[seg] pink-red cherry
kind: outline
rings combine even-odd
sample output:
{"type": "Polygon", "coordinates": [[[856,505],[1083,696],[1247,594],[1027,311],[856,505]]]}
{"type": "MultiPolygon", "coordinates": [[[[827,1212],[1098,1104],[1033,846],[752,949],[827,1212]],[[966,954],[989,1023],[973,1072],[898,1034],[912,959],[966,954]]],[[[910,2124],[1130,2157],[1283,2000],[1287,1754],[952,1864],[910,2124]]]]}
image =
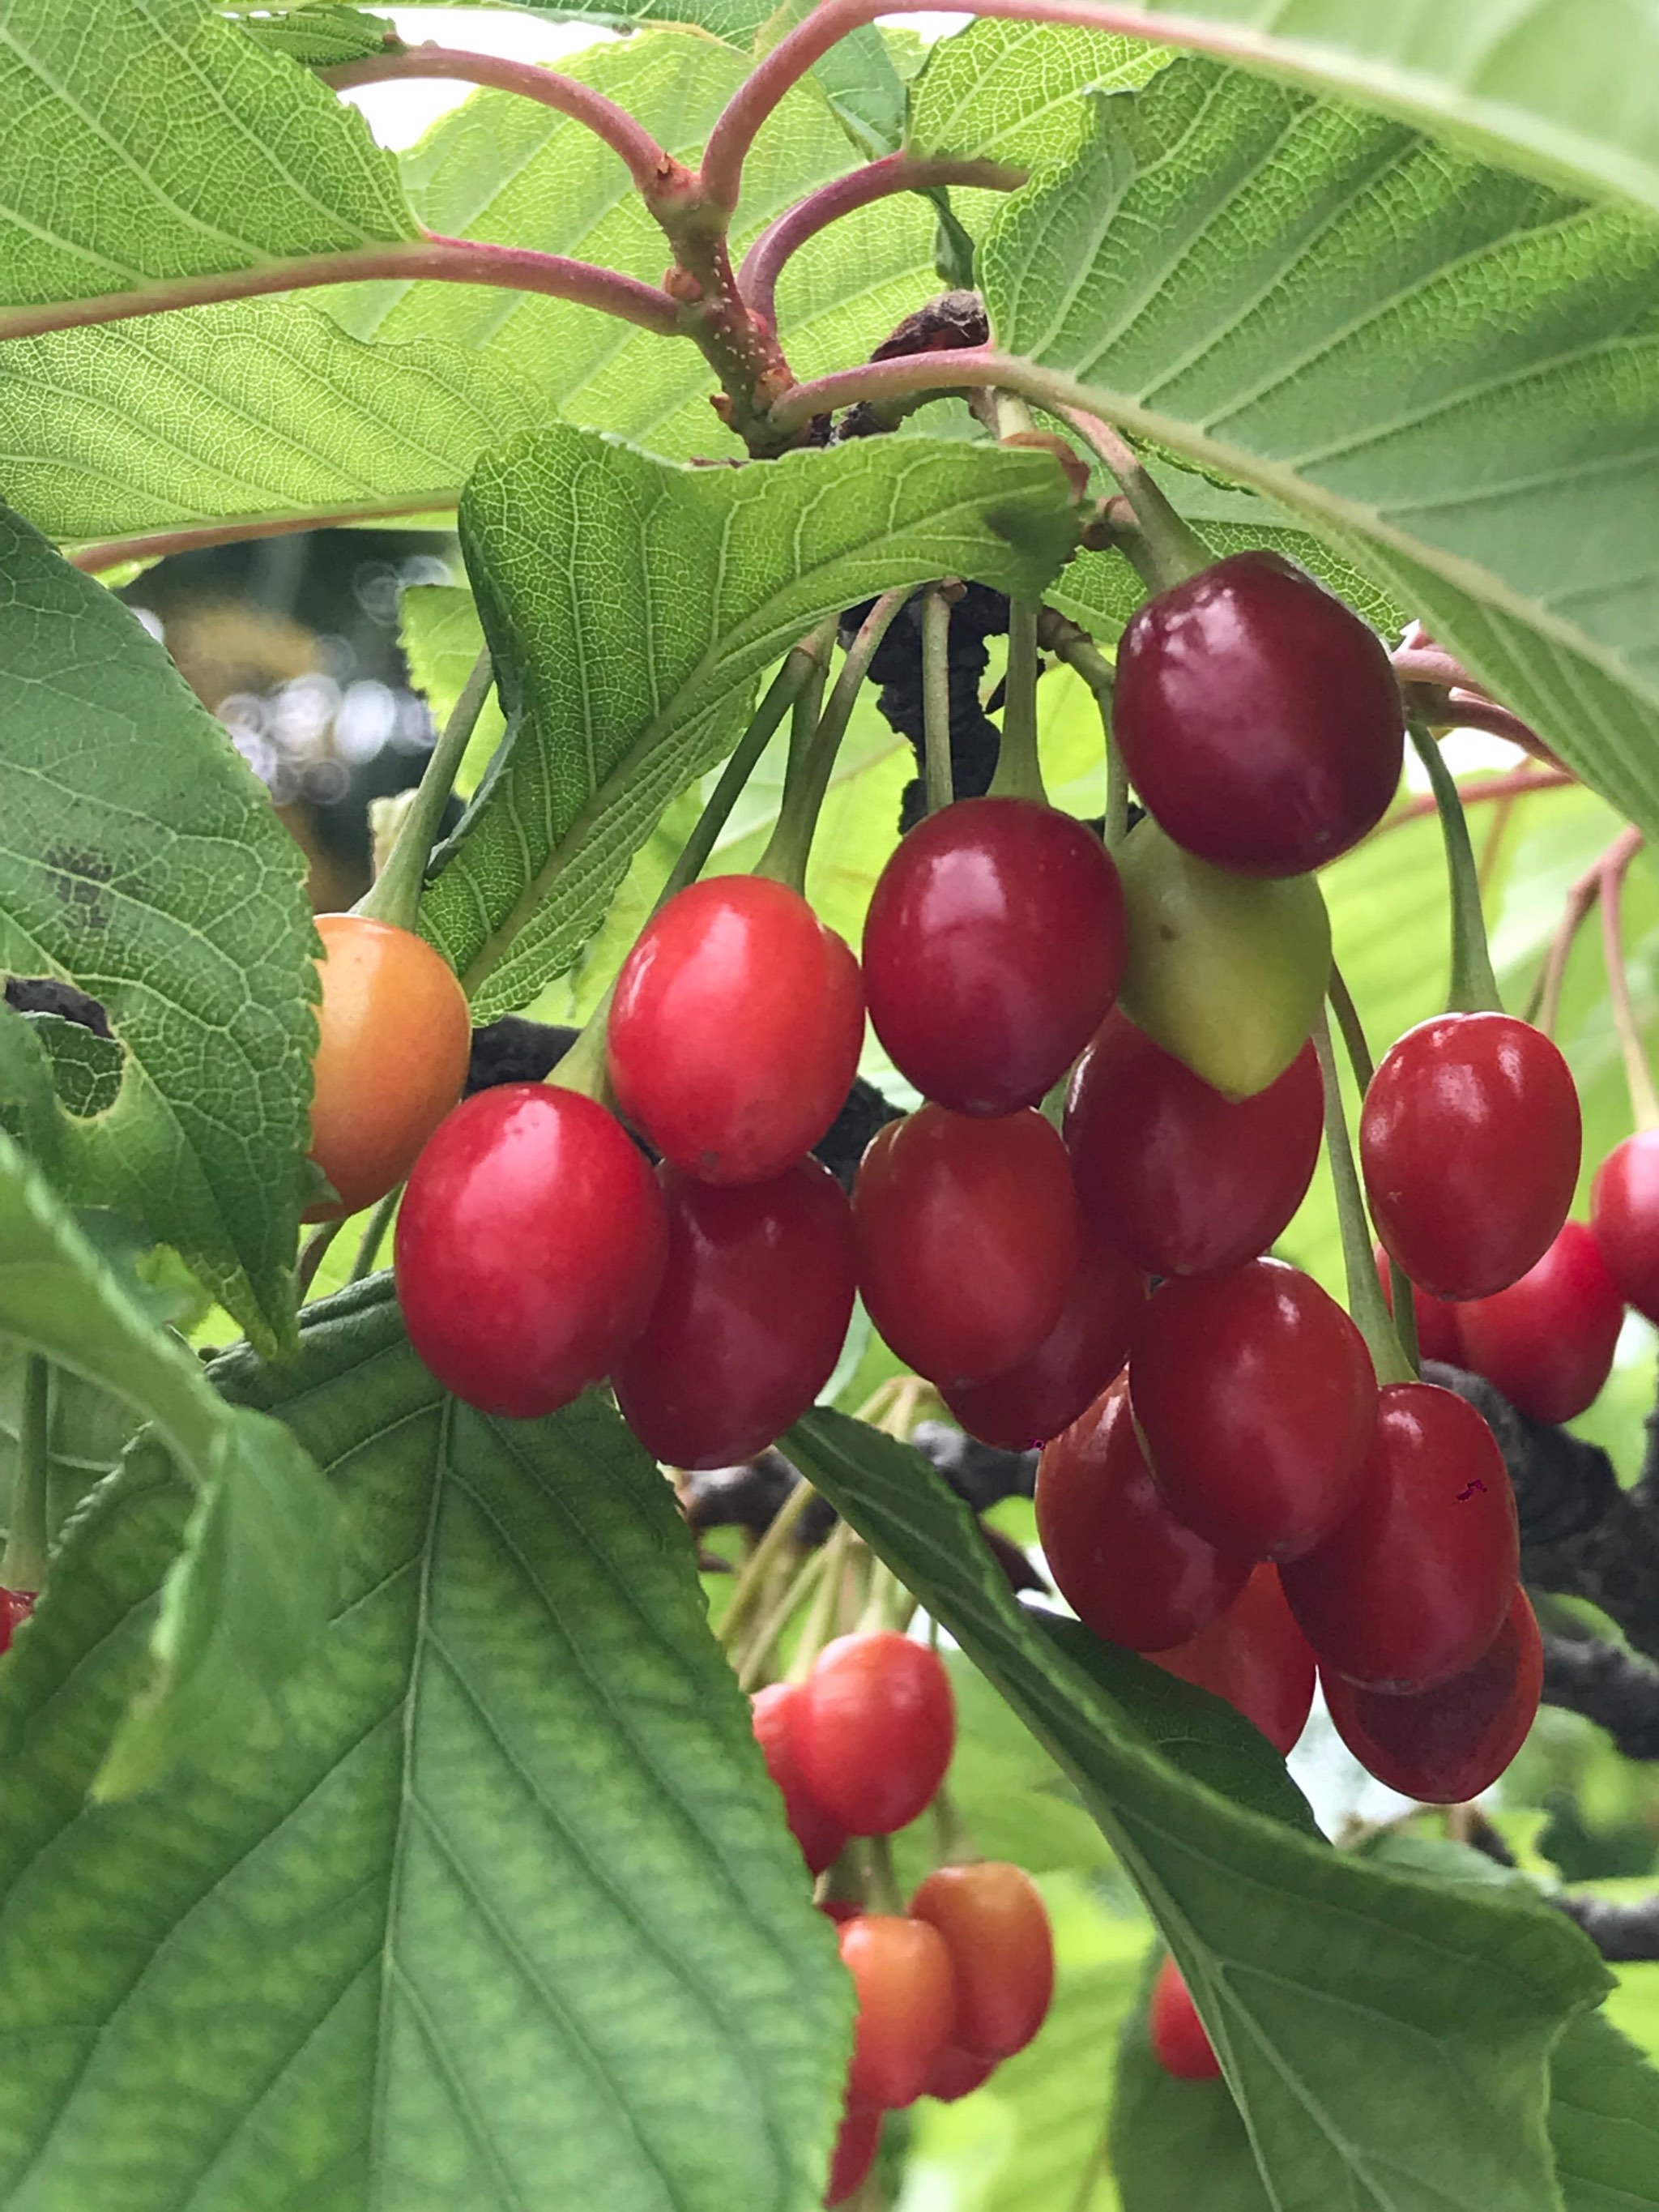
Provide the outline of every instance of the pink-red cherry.
{"type": "Polygon", "coordinates": [[[1176,1519],[1152,1479],[1134,1431],[1126,1382],[1120,1376],[1078,1420],[1046,1446],[1039,1462],[1034,1498],[1037,1528],[1047,1563],[1058,1588],[1083,1622],[1104,1639],[1145,1653],[1186,1644],[1218,1618],[1242,1589],[1251,1570],[1248,1559],[1227,1556],[1176,1519]]]}
{"type": "Polygon", "coordinates": [[[935,2066],[924,2094],[939,2102],[953,2103],[979,2089],[990,2078],[999,2062],[993,2058],[980,2057],[965,2051],[954,2044],[948,2045],[935,2066]]]}
{"type": "Polygon", "coordinates": [[[752,1458],[809,1407],[835,1367],[851,1316],[856,1275],[851,1211],[846,1195],[828,1170],[809,1156],[765,1184],[717,1186],[702,1183],[665,1162],[657,1170],[668,1223],[668,1259],[661,1286],[644,1331],[616,1365],[611,1377],[623,1415],[647,1450],[666,1463],[691,1469],[732,1466],[752,1458]]]}
{"type": "Polygon", "coordinates": [[[936,1651],[894,1632],[872,1632],[846,1635],[828,1644],[803,1684],[791,1716],[792,1741],[799,1772],[813,1796],[854,1836],[891,1833],[915,1819],[931,1802],[948,1768],[955,1738],[955,1704],[948,1673],[936,1651]]]}
{"type": "Polygon", "coordinates": [[[860,2189],[872,2168],[879,2147],[884,2114],[878,2106],[849,2104],[845,2108],[835,2146],[823,2202],[827,2209],[842,2204],[860,2189]]]}
{"type": "Polygon", "coordinates": [[[1315,1656],[1287,1604],[1274,1566],[1264,1563],[1255,1569],[1243,1590],[1215,1622],[1187,1644],[1150,1656],[1157,1665],[1227,1702],[1256,1726],[1281,1754],[1287,1754],[1301,1736],[1311,1708],[1316,1671],[1315,1656]]]}
{"type": "Polygon", "coordinates": [[[1153,1478],[1177,1518],[1219,1549],[1253,1559],[1289,1559],[1310,1549],[1337,1527],[1356,1499],[1376,1419],[1377,1387],[1364,1340],[1345,1311],[1308,1274],[1265,1257],[1224,1274],[1167,1281],[1156,1290],[1135,1322],[1127,1376],[1131,1404],[1153,1478]]]}
{"type": "Polygon", "coordinates": [[[1491,1646],[1510,1608],[1518,1574],[1518,1525],[1512,1487],[1492,1432],[1472,1407],[1447,1390],[1421,1382],[1388,1385],[1380,1392],[1376,1429],[1355,1509],[1326,1542],[1279,1570],[1285,1595],[1323,1667],[1371,1688],[1404,1692],[1426,1689],[1466,1670],[1491,1646]]]}
{"type": "Polygon", "coordinates": [[[1540,1422],[1561,1423],[1577,1417],[1592,1405],[1607,1379],[1624,1316],[1624,1302],[1589,1227],[1568,1220],[1542,1258],[1508,1289],[1458,1309],[1464,1366],[1490,1380],[1521,1412],[1540,1422]]]}
{"type": "Polygon", "coordinates": [[[1149,2034],[1154,2055],[1165,2071],[1182,2081],[1196,2081],[1218,2078],[1222,2070],[1184,1980],[1172,1957],[1165,1956],[1155,1981],[1149,2014],[1149,2034]]]}
{"type": "Polygon", "coordinates": [[[1643,1130],[1625,1139],[1607,1156],[1596,1171],[1591,1193],[1591,1226],[1610,1274],[1626,1301],[1650,1321],[1659,1324],[1659,1130],[1643,1130]]]}
{"type": "Polygon", "coordinates": [[[609,1066],[621,1110],[670,1162],[705,1182],[762,1182],[780,1174],[820,1139],[840,1111],[855,1075],[863,1030],[863,994],[857,964],[846,942],[821,924],[805,899],[787,886],[761,877],[723,877],[701,881],[679,892],[648,922],[621,970],[608,1026],[609,1066]]]}
{"type": "Polygon", "coordinates": [[[900,1359],[944,1389],[955,1390],[1003,1373],[1033,1353],[1059,1321],[1079,1253],[1077,1204],[1065,1146],[1053,1126],[1033,1109],[992,1120],[966,1117],[931,1104],[878,1132],[860,1162],[854,1194],[860,1286],[873,1326],[900,1359]]]}
{"type": "Polygon", "coordinates": [[[513,1084],[480,1091],[447,1115],[421,1154],[410,1177],[397,1219],[394,1275],[404,1320],[415,1352],[448,1391],[486,1413],[525,1419],[552,1413],[602,1379],[644,1328],[662,1279],[668,1242],[662,1199],[647,1164],[616,1120],[586,1096],[540,1084],[513,1084]]]}
{"type": "Polygon", "coordinates": [[[1130,779],[1154,817],[1174,841],[1215,866],[1249,876],[1286,877],[1306,873],[1350,849],[1381,818],[1399,785],[1405,728],[1400,689],[1382,642],[1354,613],[1304,571],[1269,550],[1234,554],[1146,602],[1126,627],[1117,653],[1112,724],[1130,779]]]}
{"type": "Polygon", "coordinates": [[[1323,1689],[1334,1723],[1350,1750],[1373,1777],[1404,1795],[1428,1803],[1462,1803],[1492,1785],[1505,1771],[1523,1743],[1539,1709],[1543,1669],[1541,1642],[1533,1609],[1524,1592],[1516,1589],[1509,1613],[1492,1644],[1471,1668],[1433,1688],[1412,1695],[1395,1695],[1360,1688],[1327,1671],[1323,1689]]]}
{"type": "Polygon", "coordinates": [[[997,2062],[1026,2047],[1041,2028],[1052,2001],[1054,1970],[1054,1947],[1048,1914],[1034,1881],[1021,1868],[1004,1862],[983,1862],[939,1868],[918,1887],[910,1906],[911,1916],[937,1928],[950,1951],[955,1978],[956,2012],[951,2042],[965,2053],[997,2062]]]}
{"type": "Polygon", "coordinates": [[[1077,1066],[1066,1103],[1064,1128],[1081,1206],[1103,1236],[1146,1272],[1164,1276],[1198,1274],[1234,1267],[1265,1250],[1284,1230],[1309,1188],[1322,1133],[1322,1091],[1317,1063],[1310,1043],[1267,1089],[1240,1101],[1228,1101],[1115,1011],[1077,1066]]]}
{"type": "Polygon", "coordinates": [[[1370,1210],[1382,1243],[1413,1282],[1435,1297],[1462,1300],[1485,1297],[1514,1283],[1545,1254],[1566,1218],[1579,1169],[1582,1117],[1573,1079],[1555,1044],[1533,1026],[1500,1013],[1447,1014],[1419,1024],[1393,1045],[1379,1064],[1362,1105],[1359,1127],[1360,1153],[1370,1210]]]}
{"type": "Polygon", "coordinates": [[[3,1655],[9,1648],[15,1632],[32,1613],[36,1601],[37,1592],[0,1588],[0,1655],[3,1655]]]}
{"type": "Polygon", "coordinates": [[[800,1771],[793,1741],[793,1710],[799,1698],[800,1685],[779,1683],[762,1689],[752,1697],[752,1726],[770,1778],[782,1796],[787,1823],[799,1848],[809,1870],[815,1875],[823,1872],[838,1856],[847,1839],[845,1829],[817,1802],[800,1771]]]}
{"type": "MultiPolygon", "coordinates": [[[[1411,1290],[1419,1358],[1455,1366],[1464,1364],[1459,1331],[1459,1306],[1450,1302],[1433,1297],[1413,1284],[1411,1290]]],[[[1391,1316],[1394,1311],[1391,1269],[1385,1248],[1379,1243],[1373,1246],[1373,1255],[1383,1297],[1391,1316]]]]}
{"type": "Polygon", "coordinates": [[[1097,835],[1072,817],[1024,798],[975,798],[928,816],[905,836],[877,880],[863,934],[862,965],[871,1022],[896,1068],[927,1097],[962,1114],[999,1115],[1038,1103],[1082,1049],[1112,1005],[1127,958],[1124,896],[1115,868],[1097,835]]]}
{"type": "Polygon", "coordinates": [[[951,1952],[935,1928],[908,1917],[864,1914],[844,1923],[839,1931],[842,1960],[854,1978],[859,2008],[848,2080],[849,2100],[888,2110],[905,2107],[925,2092],[932,2075],[951,2039],[956,2001],[951,1952]]]}

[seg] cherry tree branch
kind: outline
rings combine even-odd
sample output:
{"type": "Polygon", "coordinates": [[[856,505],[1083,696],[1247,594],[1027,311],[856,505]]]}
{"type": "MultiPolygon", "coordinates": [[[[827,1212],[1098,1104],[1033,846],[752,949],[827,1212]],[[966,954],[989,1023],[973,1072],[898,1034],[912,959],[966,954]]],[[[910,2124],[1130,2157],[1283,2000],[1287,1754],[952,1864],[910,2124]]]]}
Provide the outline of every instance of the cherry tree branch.
{"type": "MultiPolygon", "coordinates": [[[[1566,771],[1534,768],[1512,770],[1458,786],[1464,807],[1486,802],[1511,800],[1532,793],[1566,787],[1577,781],[1566,771]]],[[[1378,836],[1437,813],[1437,806],[1432,793],[1420,793],[1389,815],[1377,829],[1378,836]]]]}

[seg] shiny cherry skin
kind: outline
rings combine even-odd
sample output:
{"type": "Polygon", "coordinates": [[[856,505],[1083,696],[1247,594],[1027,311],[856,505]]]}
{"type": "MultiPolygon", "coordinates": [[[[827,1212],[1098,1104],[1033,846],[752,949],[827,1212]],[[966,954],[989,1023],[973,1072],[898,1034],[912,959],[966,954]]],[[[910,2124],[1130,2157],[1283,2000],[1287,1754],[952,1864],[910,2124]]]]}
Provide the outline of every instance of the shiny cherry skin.
{"type": "Polygon", "coordinates": [[[1224,1555],[1175,1517],[1152,1476],[1135,1433],[1126,1379],[1119,1376],[1076,1423],[1047,1445],[1039,1462],[1034,1497],[1038,1534],[1053,1580],[1083,1622],[1103,1639],[1142,1652],[1156,1652],[1186,1644],[1220,1616],[1243,1588],[1251,1570],[1248,1559],[1224,1555]]]}
{"type": "Polygon", "coordinates": [[[1639,1131],[1616,1146],[1597,1169],[1591,1192],[1591,1226],[1605,1262],[1624,1299],[1652,1322],[1659,1323],[1659,1129],[1639,1131]]]}
{"type": "Polygon", "coordinates": [[[657,1170],[668,1224],[668,1259],[660,1290],[643,1333],[616,1364],[611,1376],[621,1411],[641,1443],[663,1462],[688,1469],[734,1466],[754,1457],[809,1408],[835,1367],[851,1317],[856,1273],[851,1211],[846,1195],[827,1169],[808,1156],[764,1185],[716,1186],[701,1182],[665,1162],[657,1170]]]}
{"type": "Polygon", "coordinates": [[[933,1799],[948,1768],[955,1738],[955,1702],[948,1673],[937,1652],[895,1632],[846,1634],[826,1646],[801,1686],[791,1718],[792,1740],[799,1773],[813,1796],[854,1836],[891,1833],[915,1819],[933,1799]]]}
{"type": "Polygon", "coordinates": [[[1435,1297],[1462,1300],[1485,1297],[1513,1284],[1545,1254],[1564,1223],[1577,1181],[1581,1152],[1581,1110],[1572,1078],[1558,1048],[1540,1030],[1506,1015],[1486,1012],[1438,1016],[1410,1030],[1385,1054],[1365,1094],[1359,1121],[1359,1150],[1370,1209],[1382,1242],[1413,1282],[1435,1297]]]}
{"type": "Polygon", "coordinates": [[[1134,1324],[1128,1370],[1129,1399],[1152,1477],[1176,1517],[1220,1550],[1253,1559],[1293,1559],[1331,1534],[1354,1504],[1376,1420],[1377,1385],[1364,1340],[1345,1311],[1310,1276],[1278,1261],[1262,1257],[1224,1274],[1166,1281],[1155,1291],[1134,1324]]]}
{"type": "Polygon", "coordinates": [[[1165,2071],[1182,2081],[1197,2081],[1218,2078],[1222,2070],[1184,1980],[1172,1956],[1164,1957],[1155,1981],[1149,2014],[1149,2034],[1154,2055],[1165,2071]]]}
{"type": "Polygon", "coordinates": [[[472,1033],[467,1000],[451,967],[434,947],[410,931],[349,913],[321,915],[315,923],[325,950],[318,964],[323,994],[317,1008],[318,1039],[313,1063],[310,1156],[338,1195],[306,1208],[307,1222],[339,1219],[377,1202],[407,1176],[424,1144],[459,1099],[468,1070],[472,1033]]]}
{"type": "Polygon", "coordinates": [[[1159,1666],[1229,1703],[1262,1732],[1281,1754],[1287,1754],[1299,1739],[1310,1711],[1316,1674],[1316,1659],[1285,1601],[1275,1567],[1265,1563],[1255,1568],[1243,1590],[1215,1622],[1187,1644],[1149,1656],[1159,1666]]]}
{"type": "Polygon", "coordinates": [[[1322,1684],[1331,1717],[1342,1740],[1371,1775],[1401,1794],[1429,1804],[1465,1802],[1498,1780],[1524,1742],[1539,1709],[1543,1671],[1542,1647],[1535,1617],[1524,1591],[1517,1589],[1497,1638],[1474,1666],[1427,1692],[1402,1697],[1360,1688],[1328,1672],[1322,1684]]]}
{"type": "Polygon", "coordinates": [[[1252,1097],[1229,1102],[1115,1011],[1079,1061],[1066,1101],[1064,1127],[1080,1206],[1103,1236],[1151,1274],[1182,1276],[1231,1269],[1265,1250],[1284,1230],[1306,1193],[1317,1159],[1322,1134],[1322,1092],[1317,1062],[1310,1043],[1276,1081],[1252,1097]]]}
{"type": "MultiPolygon", "coordinates": [[[[1412,1289],[1419,1358],[1456,1366],[1464,1365],[1459,1328],[1459,1307],[1455,1304],[1433,1297],[1413,1284],[1412,1289]]],[[[1379,1243],[1373,1247],[1373,1255],[1382,1297],[1391,1316],[1394,1312],[1391,1270],[1385,1248],[1379,1243]]]]}
{"type": "Polygon", "coordinates": [[[483,1091],[454,1109],[434,1134],[412,1170],[397,1220],[394,1278],[411,1346],[447,1390],[484,1412],[522,1419],[552,1413],[602,1379],[645,1327],[663,1277],[668,1237],[661,1196],[647,1163],[615,1119],[587,1097],[543,1084],[510,1084],[483,1091]]]}
{"type": "Polygon", "coordinates": [[[955,2103],[983,2086],[995,2070],[998,2060],[976,2057],[951,2044],[945,2051],[930,2076],[925,2094],[939,2102],[955,2103]]]}
{"type": "Polygon", "coordinates": [[[686,1173],[714,1184],[761,1182],[779,1175],[817,1144],[839,1113],[854,1078],[863,1032],[863,994],[857,964],[845,941],[821,924],[805,901],[789,887],[762,877],[721,877],[697,882],[678,894],[647,925],[620,973],[608,1024],[609,1067],[620,1109],[665,1157],[686,1173]]]}
{"type": "Polygon", "coordinates": [[[943,1389],[954,1390],[999,1376],[1033,1353],[1059,1322],[1079,1253],[1078,1211],[1066,1148],[1053,1126],[1033,1109],[986,1121],[928,1106],[878,1131],[860,1162],[853,1197],[860,1289],[873,1326],[901,1360],[943,1389]]]}
{"type": "Polygon", "coordinates": [[[1097,835],[1072,817],[1027,799],[985,797],[962,800],[927,817],[906,835],[882,872],[872,895],[861,945],[863,975],[872,1024],[896,1066],[925,1097],[963,1115],[998,1115],[1036,1104],[1076,1058],[1112,1005],[1127,957],[1124,899],[1116,869],[1097,835]]]}
{"type": "Polygon", "coordinates": [[[964,2053],[995,2063],[1026,2047],[1041,2028],[1052,2001],[1054,1971],[1053,1937],[1048,1911],[1034,1881],[1022,1869],[1003,1862],[939,1867],[922,1882],[911,1901],[910,1914],[938,1929],[950,1952],[955,1977],[956,2014],[951,2043],[964,2053]]]}
{"type": "Polygon", "coordinates": [[[800,1772],[793,1742],[793,1709],[799,1698],[799,1685],[778,1683],[757,1691],[751,1699],[753,1729],[770,1778],[783,1798],[786,1820],[811,1875],[822,1874],[837,1857],[847,1839],[845,1829],[816,1801],[800,1772]]]}
{"type": "Polygon", "coordinates": [[[933,1927],[908,1917],[865,1913],[842,1924],[839,1931],[842,1960],[854,1978],[859,2006],[848,2081],[849,2100],[888,2110],[902,2108],[921,2095],[951,2039],[956,2001],[951,1956],[944,1939],[933,1927]]]}
{"type": "Polygon", "coordinates": [[[1625,1311],[1624,1301],[1589,1227],[1568,1220],[1542,1258],[1510,1288],[1458,1309],[1463,1365],[1491,1381],[1522,1413],[1537,1420],[1558,1424],[1575,1418],[1593,1404],[1609,1376],[1625,1311]]]}
{"type": "Polygon", "coordinates": [[[32,1591],[0,1588],[0,1655],[3,1655],[10,1647],[15,1632],[32,1613],[38,1593],[32,1591]]]}
{"type": "Polygon", "coordinates": [[[1471,1667],[1492,1644],[1510,1608],[1518,1575],[1518,1525],[1512,1487],[1491,1429],[1466,1401],[1430,1383],[1389,1384],[1380,1392],[1376,1429],[1355,1509],[1326,1542],[1279,1570],[1285,1595],[1323,1668],[1373,1689],[1412,1692],[1432,1687],[1471,1667]]]}
{"type": "Polygon", "coordinates": [[[837,2206],[856,2193],[871,2172],[879,2148],[884,2115],[878,2106],[848,2104],[844,2111],[833,2154],[823,2203],[826,2209],[837,2206]]]}

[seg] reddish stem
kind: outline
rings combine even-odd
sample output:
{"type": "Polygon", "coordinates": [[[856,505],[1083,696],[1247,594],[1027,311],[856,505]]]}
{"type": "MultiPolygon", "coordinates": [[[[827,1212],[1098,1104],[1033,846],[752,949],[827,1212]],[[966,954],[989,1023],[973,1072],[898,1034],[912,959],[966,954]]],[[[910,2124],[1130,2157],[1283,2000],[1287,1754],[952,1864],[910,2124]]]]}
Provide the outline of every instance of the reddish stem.
{"type": "MultiPolygon", "coordinates": [[[[1509,801],[1533,792],[1563,787],[1576,781],[1565,771],[1540,769],[1516,769],[1475,783],[1458,787],[1464,807],[1484,802],[1509,801]]],[[[1432,793],[1418,795],[1389,816],[1379,827],[1378,834],[1404,826],[1410,822],[1434,815],[1438,809],[1432,793]]]]}
{"type": "Polygon", "coordinates": [[[1629,866],[1645,841],[1641,832],[1632,827],[1614,840],[1603,857],[1599,871],[1604,957],[1613,1021],[1623,1055],[1635,1127],[1640,1132],[1659,1127],[1659,1099],[1647,1061],[1630,995],[1627,973],[1622,951],[1620,908],[1624,883],[1629,866]]]}
{"type": "Polygon", "coordinates": [[[279,517],[246,518],[191,525],[85,545],[66,556],[75,567],[92,575],[130,560],[153,561],[179,552],[363,521],[394,519],[454,504],[453,486],[435,489],[429,497],[386,506],[340,507],[279,517]]]}

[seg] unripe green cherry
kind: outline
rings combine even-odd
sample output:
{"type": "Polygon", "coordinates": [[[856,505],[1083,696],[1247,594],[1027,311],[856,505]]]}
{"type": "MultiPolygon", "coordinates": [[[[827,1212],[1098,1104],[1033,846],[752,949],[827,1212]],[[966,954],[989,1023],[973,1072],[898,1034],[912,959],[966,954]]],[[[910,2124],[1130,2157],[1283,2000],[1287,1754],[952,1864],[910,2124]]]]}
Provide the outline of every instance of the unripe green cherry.
{"type": "Polygon", "coordinates": [[[1149,817],[1139,822],[1116,854],[1127,908],[1129,956],[1118,1002],[1136,1025],[1216,1091],[1234,1100],[1253,1096],[1272,1084],[1294,1060],[1318,1018],[1329,976],[1331,946],[1328,917],[1315,878],[1250,878],[1223,872],[1182,849],[1149,817]]]}

